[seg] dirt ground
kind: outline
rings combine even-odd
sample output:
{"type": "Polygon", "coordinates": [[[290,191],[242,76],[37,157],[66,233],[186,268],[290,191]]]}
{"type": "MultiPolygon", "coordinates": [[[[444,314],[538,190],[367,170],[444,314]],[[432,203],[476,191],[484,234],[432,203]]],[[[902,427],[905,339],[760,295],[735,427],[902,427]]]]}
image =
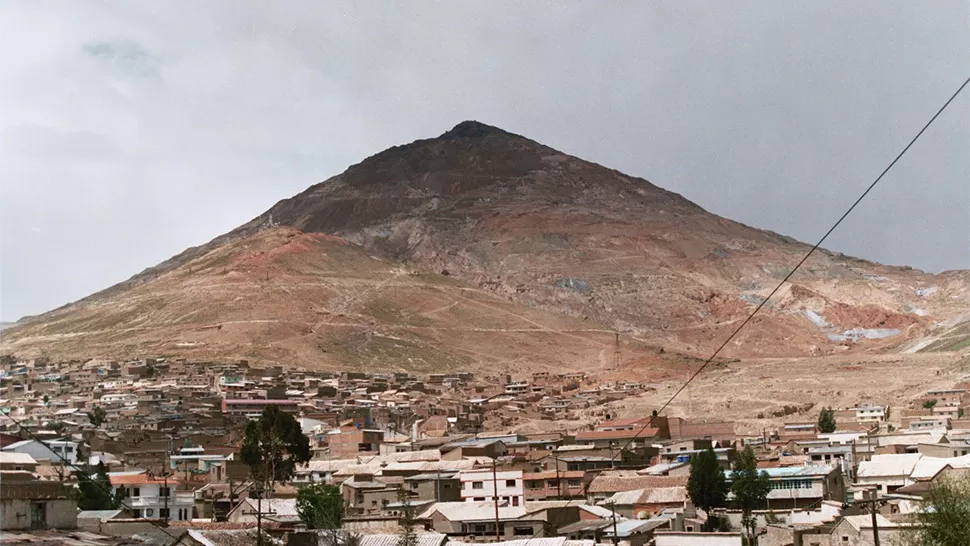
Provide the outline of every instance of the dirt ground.
{"type": "MultiPolygon", "coordinates": [[[[764,428],[775,428],[784,421],[815,420],[820,407],[846,408],[865,403],[887,405],[896,410],[909,404],[911,400],[927,390],[952,387],[957,383],[970,379],[970,354],[936,353],[909,355],[864,355],[791,359],[770,359],[742,361],[708,366],[669,406],[663,414],[700,419],[734,419],[738,424],[737,433],[757,435],[764,428]],[[771,415],[784,412],[786,406],[802,410],[786,415],[771,415]]],[[[648,414],[663,405],[687,379],[686,369],[683,377],[651,385],[657,390],[613,404],[620,417],[648,414]]],[[[897,411],[889,421],[898,421],[899,416],[897,411]]]]}

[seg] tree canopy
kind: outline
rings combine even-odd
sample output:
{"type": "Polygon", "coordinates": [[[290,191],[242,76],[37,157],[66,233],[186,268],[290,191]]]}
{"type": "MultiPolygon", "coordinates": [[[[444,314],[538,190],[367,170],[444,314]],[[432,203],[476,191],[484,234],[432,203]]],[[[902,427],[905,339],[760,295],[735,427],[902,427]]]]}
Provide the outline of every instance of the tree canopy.
{"type": "Polygon", "coordinates": [[[757,470],[757,458],[749,445],[735,459],[732,466],[731,483],[731,490],[734,496],[734,505],[742,511],[742,524],[748,535],[747,542],[752,545],[755,540],[755,531],[756,519],[752,516],[753,510],[763,508],[771,488],[768,473],[757,470]]]}
{"type": "Polygon", "coordinates": [[[415,510],[411,502],[410,493],[402,487],[399,487],[397,494],[397,499],[401,506],[400,530],[397,546],[417,546],[418,540],[418,536],[416,532],[415,510]]]}
{"type": "Polygon", "coordinates": [[[339,529],[342,525],[344,514],[344,504],[340,489],[336,486],[325,484],[313,484],[298,488],[296,502],[298,515],[308,529],[339,529]]]}
{"type": "Polygon", "coordinates": [[[100,406],[95,406],[91,411],[87,412],[87,416],[91,424],[95,427],[99,427],[103,424],[106,419],[107,415],[106,411],[100,406]]]}
{"type": "Polygon", "coordinates": [[[970,544],[970,473],[957,478],[946,478],[932,488],[921,510],[917,513],[916,530],[907,543],[916,546],[958,546],[970,544]]]}
{"type": "Polygon", "coordinates": [[[817,426],[820,432],[825,433],[830,433],[835,432],[837,425],[833,409],[829,407],[827,408],[822,408],[819,414],[817,426]]]}
{"type": "Polygon", "coordinates": [[[277,406],[269,406],[264,409],[259,419],[248,422],[240,453],[240,459],[249,466],[253,480],[271,491],[276,483],[285,483],[291,478],[298,464],[306,463],[310,458],[309,440],[302,432],[299,424],[293,416],[282,411],[277,406]]]}
{"type": "Polygon", "coordinates": [[[106,510],[117,509],[122,506],[124,497],[124,488],[119,488],[118,492],[113,491],[104,464],[99,462],[93,469],[76,472],[78,508],[82,510],[106,510]]]}
{"type": "Polygon", "coordinates": [[[719,464],[713,448],[709,447],[708,449],[697,454],[691,460],[689,477],[687,487],[688,494],[695,506],[707,512],[709,518],[708,522],[709,526],[713,524],[713,519],[710,514],[711,508],[724,508],[727,504],[728,486],[723,472],[719,464]]]}

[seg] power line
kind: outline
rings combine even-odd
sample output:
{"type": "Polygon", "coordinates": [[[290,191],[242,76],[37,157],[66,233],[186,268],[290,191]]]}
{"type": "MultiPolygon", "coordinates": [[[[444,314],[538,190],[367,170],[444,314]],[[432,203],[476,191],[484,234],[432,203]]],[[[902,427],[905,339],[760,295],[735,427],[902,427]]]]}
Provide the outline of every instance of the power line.
{"type": "MultiPolygon", "coordinates": [[[[767,303],[812,255],[897,163],[943,112],[970,83],[969,76],[924,125],[908,143],[868,186],[865,190],[848,208],[768,295],[728,337],[683,384],[678,390],[674,392],[662,406],[652,414],[650,420],[639,429],[635,435],[625,442],[621,448],[610,456],[611,467],[615,459],[645,431],[652,426],[655,420],[696,378],[720,353],[757,314],[767,303]]],[[[590,481],[584,488],[584,497],[588,490],[590,481]]],[[[570,498],[565,506],[572,502],[570,498]]]]}
{"type": "MultiPolygon", "coordinates": [[[[909,142],[881,172],[876,178],[789,272],[768,295],[711,355],[663,405],[657,411],[657,415],[666,409],[677,397],[720,353],[754,317],[824,242],[897,163],[970,82],[969,76],[909,142]]],[[[652,416],[649,422],[640,429],[624,446],[625,448],[638,438],[641,433],[651,426],[656,416],[652,416]]]]}

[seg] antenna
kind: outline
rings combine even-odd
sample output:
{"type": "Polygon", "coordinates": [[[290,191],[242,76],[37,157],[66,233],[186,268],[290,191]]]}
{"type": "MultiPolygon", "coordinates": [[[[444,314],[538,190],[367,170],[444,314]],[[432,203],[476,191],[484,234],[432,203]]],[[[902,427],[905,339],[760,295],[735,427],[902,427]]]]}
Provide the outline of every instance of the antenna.
{"type": "Polygon", "coordinates": [[[614,351],[613,362],[613,370],[620,370],[622,361],[621,356],[620,344],[619,333],[614,331],[615,335],[614,351]]]}

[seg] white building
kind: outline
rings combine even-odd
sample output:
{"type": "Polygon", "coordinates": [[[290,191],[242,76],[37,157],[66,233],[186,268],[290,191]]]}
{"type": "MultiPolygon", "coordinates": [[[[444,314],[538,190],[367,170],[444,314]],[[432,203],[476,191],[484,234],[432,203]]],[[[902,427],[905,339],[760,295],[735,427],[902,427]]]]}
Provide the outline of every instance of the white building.
{"type": "Polygon", "coordinates": [[[31,439],[13,443],[2,448],[2,451],[16,453],[27,453],[37,461],[47,460],[54,464],[68,464],[73,465],[77,464],[77,452],[78,442],[63,440],[46,440],[42,442],[38,440],[31,439]]]}
{"type": "Polygon", "coordinates": [[[852,409],[855,411],[856,417],[856,421],[860,423],[879,422],[884,422],[886,419],[886,408],[881,406],[871,405],[866,404],[852,409]]]}
{"type": "Polygon", "coordinates": [[[494,478],[492,470],[477,470],[473,471],[462,471],[459,475],[461,500],[465,502],[477,502],[492,501],[496,498],[510,506],[524,506],[524,491],[523,474],[522,470],[494,472],[494,478]]]}
{"type": "Polygon", "coordinates": [[[875,455],[868,461],[863,461],[859,463],[856,479],[857,485],[873,485],[878,487],[881,494],[888,494],[910,483],[910,476],[917,463],[922,456],[918,453],[910,454],[885,454],[875,455]]]}
{"type": "Polygon", "coordinates": [[[109,480],[115,492],[123,488],[125,492],[125,505],[132,508],[134,517],[138,518],[161,519],[176,521],[187,521],[193,519],[194,492],[177,493],[176,488],[179,482],[175,479],[152,476],[144,473],[122,472],[120,473],[109,473],[109,480]]]}
{"type": "Polygon", "coordinates": [[[132,405],[137,404],[138,399],[137,395],[130,393],[111,393],[102,395],[99,402],[103,405],[132,405]]]}

